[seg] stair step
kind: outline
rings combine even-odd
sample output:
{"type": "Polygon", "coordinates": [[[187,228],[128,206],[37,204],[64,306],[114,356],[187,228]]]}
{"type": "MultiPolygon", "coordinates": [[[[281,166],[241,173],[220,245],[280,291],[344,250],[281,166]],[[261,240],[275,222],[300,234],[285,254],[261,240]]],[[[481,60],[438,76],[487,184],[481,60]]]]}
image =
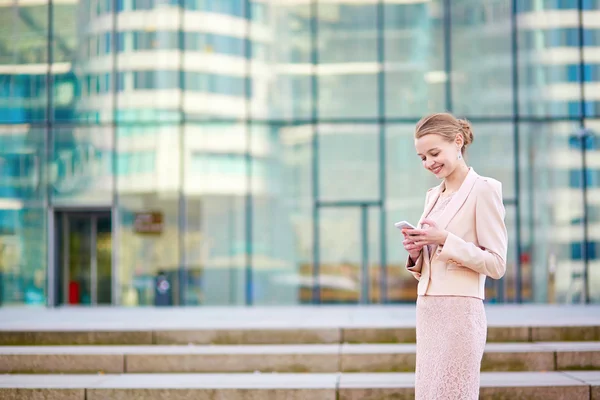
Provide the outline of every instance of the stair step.
{"type": "MultiPolygon", "coordinates": [[[[131,374],[109,375],[0,375],[0,398],[12,399],[23,398],[34,400],[42,399],[97,400],[111,399],[116,400],[136,398],[181,400],[209,398],[224,400],[252,399],[289,400],[301,400],[310,399],[329,400],[414,399],[414,373],[351,374],[264,374],[256,373],[251,374],[131,374]]],[[[585,399],[600,400],[600,372],[483,372],[481,378],[481,399],[509,398],[514,399],[585,399]]]]}
{"type": "MultiPolygon", "coordinates": [[[[69,330],[7,330],[6,327],[0,328],[0,346],[43,345],[142,345],[161,344],[165,345],[184,344],[320,344],[351,343],[416,343],[415,328],[379,327],[352,328],[348,327],[332,328],[300,328],[292,326],[288,328],[248,328],[171,330],[146,330],[142,329],[114,330],[69,330]]],[[[600,324],[599,326],[489,327],[487,341],[491,343],[513,342],[560,341],[600,341],[600,324]]]]}
{"type": "MultiPolygon", "coordinates": [[[[347,343],[415,343],[416,310],[414,304],[409,305],[331,306],[234,307],[138,308],[111,307],[87,308],[29,309],[25,313],[22,309],[0,308],[0,345],[107,345],[198,344],[324,344],[347,343]]],[[[600,341],[600,305],[501,305],[485,304],[488,323],[488,342],[587,341],[600,341]]]]}
{"type": "MultiPolygon", "coordinates": [[[[416,344],[332,344],[328,345],[199,345],[79,346],[12,346],[0,347],[0,373],[153,373],[262,372],[311,372],[315,373],[336,372],[412,372],[415,368],[416,344]]],[[[600,370],[600,342],[539,342],[535,343],[487,343],[482,362],[482,371],[544,371],[567,370],[600,370]]]]}

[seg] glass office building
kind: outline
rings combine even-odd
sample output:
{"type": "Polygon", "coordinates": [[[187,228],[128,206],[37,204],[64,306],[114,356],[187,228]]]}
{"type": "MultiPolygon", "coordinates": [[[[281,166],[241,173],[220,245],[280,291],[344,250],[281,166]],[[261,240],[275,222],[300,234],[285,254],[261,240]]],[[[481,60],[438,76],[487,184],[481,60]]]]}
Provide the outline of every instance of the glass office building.
{"type": "Polygon", "coordinates": [[[414,123],[424,114],[447,110],[472,121],[476,137],[467,159],[477,172],[502,180],[510,240],[507,276],[500,281],[488,280],[487,302],[600,303],[600,4],[593,0],[0,0],[0,301],[2,306],[29,305],[269,305],[414,302],[417,282],[404,270],[406,256],[395,220],[418,222],[426,190],[438,182],[422,168],[413,146],[414,123]]]}

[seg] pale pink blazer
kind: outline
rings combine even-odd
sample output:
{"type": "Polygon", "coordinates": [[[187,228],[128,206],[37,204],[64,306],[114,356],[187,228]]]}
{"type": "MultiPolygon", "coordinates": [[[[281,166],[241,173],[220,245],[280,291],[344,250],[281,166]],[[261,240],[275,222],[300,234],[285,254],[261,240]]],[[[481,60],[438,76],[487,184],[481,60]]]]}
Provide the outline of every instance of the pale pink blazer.
{"type": "MultiPolygon", "coordinates": [[[[459,190],[455,193],[437,222],[440,229],[444,229],[450,232],[444,245],[436,248],[433,254],[429,254],[428,248],[424,247],[419,258],[413,264],[409,256],[406,267],[418,281],[418,295],[459,296],[466,296],[485,299],[485,281],[487,276],[497,280],[505,275],[508,243],[507,231],[504,220],[505,210],[502,200],[502,186],[499,181],[478,175],[471,167],[459,190]]],[[[424,211],[421,220],[426,217],[434,205],[439,195],[444,189],[444,183],[427,191],[424,211]]]]}

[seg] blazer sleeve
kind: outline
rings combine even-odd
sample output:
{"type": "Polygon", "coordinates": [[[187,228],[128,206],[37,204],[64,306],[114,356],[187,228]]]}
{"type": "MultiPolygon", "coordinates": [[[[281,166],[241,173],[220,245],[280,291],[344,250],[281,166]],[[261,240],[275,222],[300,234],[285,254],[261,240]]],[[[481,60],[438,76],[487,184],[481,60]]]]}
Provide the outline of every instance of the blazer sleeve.
{"type": "MultiPolygon", "coordinates": [[[[420,280],[424,254],[424,250],[421,250],[419,257],[414,262],[408,255],[407,258],[406,265],[406,269],[418,280],[420,280]]],[[[425,207],[427,207],[429,195],[429,190],[426,195],[425,203],[425,207]]]]}
{"type": "Polygon", "coordinates": [[[421,250],[421,252],[418,258],[414,263],[410,256],[407,257],[406,268],[417,280],[420,280],[423,261],[423,250],[421,250]]]}
{"type": "Polygon", "coordinates": [[[503,277],[506,271],[506,265],[508,241],[507,229],[504,221],[505,215],[505,210],[502,200],[502,187],[499,181],[484,181],[485,185],[478,192],[476,201],[475,220],[476,234],[479,246],[465,241],[456,235],[449,233],[445,243],[439,253],[438,258],[446,263],[453,262],[495,279],[499,279],[503,277]]]}

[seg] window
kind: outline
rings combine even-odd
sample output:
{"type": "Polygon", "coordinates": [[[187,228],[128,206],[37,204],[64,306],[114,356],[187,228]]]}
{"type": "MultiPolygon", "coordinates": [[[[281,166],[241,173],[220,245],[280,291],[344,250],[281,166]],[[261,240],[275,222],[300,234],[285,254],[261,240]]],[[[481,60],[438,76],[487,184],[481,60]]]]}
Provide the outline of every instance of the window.
{"type": "MultiPolygon", "coordinates": [[[[583,260],[583,242],[575,242],[571,244],[571,259],[576,260],[583,260]]],[[[587,253],[588,259],[592,260],[596,260],[598,257],[597,250],[600,244],[600,243],[596,242],[588,242],[586,248],[587,246],[587,253]]]]}
{"type": "Polygon", "coordinates": [[[153,173],[155,169],[155,152],[151,151],[146,151],[142,152],[119,152],[117,155],[117,175],[125,175],[142,174],[153,173]]]}
{"type": "MultiPolygon", "coordinates": [[[[520,39],[520,47],[523,49],[548,48],[557,47],[578,47],[580,42],[579,39],[579,28],[554,28],[545,30],[532,30],[524,31],[519,33],[520,39]]],[[[583,46],[596,46],[600,45],[600,29],[583,29],[583,46]]]]}
{"type": "Polygon", "coordinates": [[[112,46],[111,39],[112,34],[109,32],[103,34],[103,53],[101,54],[110,54],[112,50],[111,47],[112,46]]]}
{"type": "MultiPolygon", "coordinates": [[[[600,187],[600,170],[587,168],[585,171],[585,175],[587,187],[591,187],[595,188],[600,187]]],[[[570,176],[569,181],[569,186],[572,188],[583,188],[583,174],[581,169],[574,169],[569,171],[570,176]]]]}
{"type": "Polygon", "coordinates": [[[154,0],[132,0],[133,10],[150,10],[154,7],[155,3],[154,0]]]}
{"type": "Polygon", "coordinates": [[[246,158],[244,154],[219,154],[195,153],[192,157],[192,168],[197,171],[207,175],[219,175],[244,176],[247,170],[246,165],[246,158]]]}
{"type": "Polygon", "coordinates": [[[134,88],[138,90],[161,89],[174,89],[179,87],[179,71],[151,71],[137,71],[133,72],[134,88]]]}
{"type": "MultiPolygon", "coordinates": [[[[596,150],[600,149],[598,137],[594,135],[589,135],[585,137],[585,146],[586,150],[596,150]]],[[[581,137],[575,135],[569,136],[569,147],[575,149],[581,149],[581,137]]]]}
{"type": "Polygon", "coordinates": [[[117,86],[116,90],[119,92],[121,92],[125,90],[125,72],[118,72],[117,75],[117,86]]]}
{"type": "Polygon", "coordinates": [[[245,56],[244,40],[240,38],[208,33],[190,32],[185,32],[185,49],[190,50],[194,50],[213,53],[224,54],[243,57],[245,56]]]}
{"type": "Polygon", "coordinates": [[[238,96],[244,96],[245,92],[244,88],[245,84],[245,80],[243,77],[239,77],[193,72],[185,72],[185,90],[238,96]]]}
{"type": "MultiPolygon", "coordinates": [[[[579,9],[579,0],[542,0],[544,1],[536,0],[518,0],[517,5],[517,12],[530,12],[548,10],[575,10],[579,9]]],[[[600,0],[582,0],[582,10],[597,10],[600,6],[600,0]]]]}
{"type": "Polygon", "coordinates": [[[122,32],[118,32],[120,33],[117,33],[117,52],[123,52],[125,49],[125,37],[126,33],[122,32]]]}

